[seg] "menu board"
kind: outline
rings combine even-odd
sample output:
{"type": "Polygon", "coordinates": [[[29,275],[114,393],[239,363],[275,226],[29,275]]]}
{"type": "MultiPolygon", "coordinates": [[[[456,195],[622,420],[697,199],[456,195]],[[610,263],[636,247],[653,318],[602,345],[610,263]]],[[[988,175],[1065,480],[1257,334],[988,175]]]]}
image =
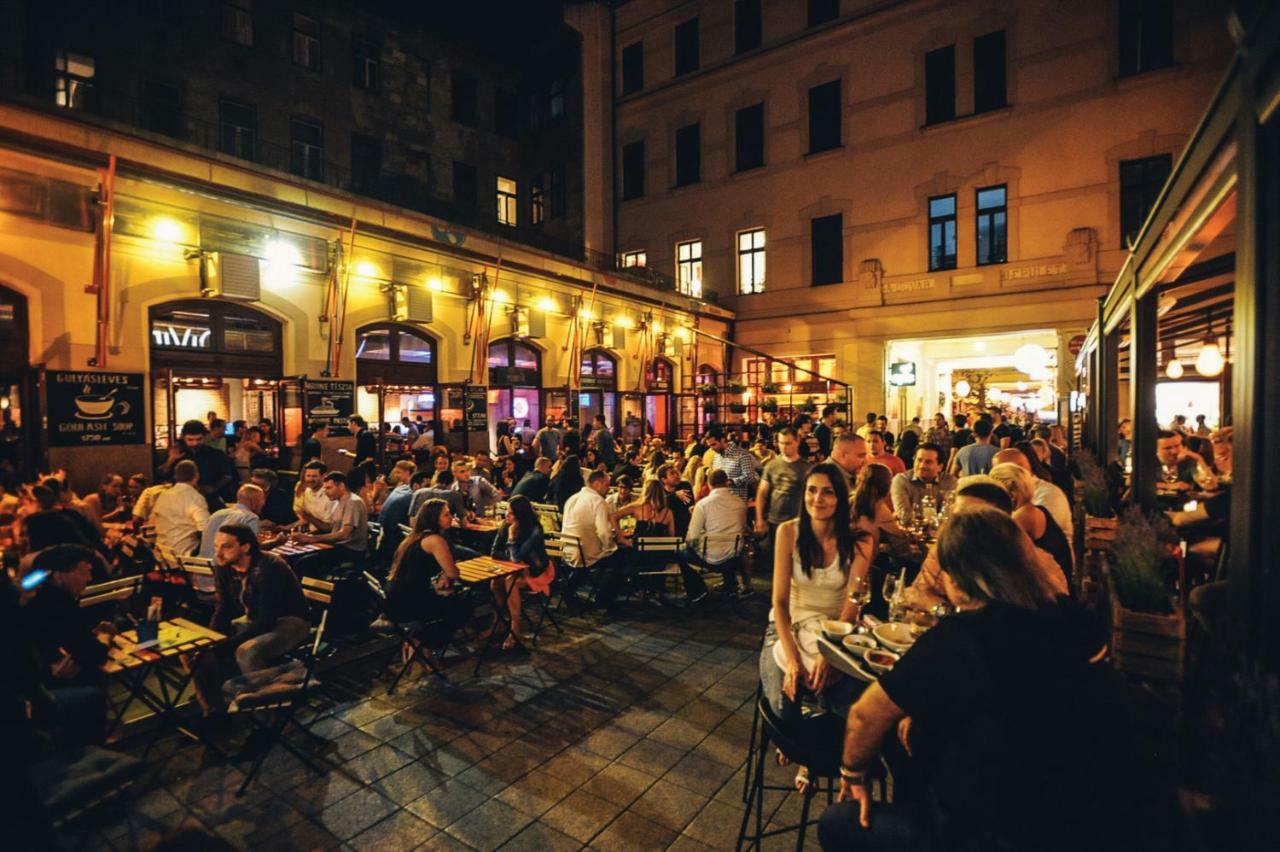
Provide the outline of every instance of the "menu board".
{"type": "Polygon", "coordinates": [[[145,444],[145,428],[144,375],[137,373],[58,371],[46,372],[46,403],[49,447],[145,444]]]}
{"type": "Polygon", "coordinates": [[[349,419],[355,411],[355,383],[351,381],[333,381],[308,379],[305,384],[307,403],[307,417],[313,423],[323,423],[330,426],[330,434],[345,433],[349,419]]]}
{"type": "Polygon", "coordinates": [[[487,410],[488,406],[488,389],[483,386],[468,385],[465,389],[465,407],[466,427],[468,432],[483,432],[488,430],[487,410]]]}

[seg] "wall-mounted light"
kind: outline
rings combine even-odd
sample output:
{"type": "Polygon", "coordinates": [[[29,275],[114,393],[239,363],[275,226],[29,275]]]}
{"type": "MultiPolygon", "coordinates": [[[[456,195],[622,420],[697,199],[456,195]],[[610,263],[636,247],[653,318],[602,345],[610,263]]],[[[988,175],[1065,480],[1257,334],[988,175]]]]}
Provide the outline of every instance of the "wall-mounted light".
{"type": "Polygon", "coordinates": [[[444,282],[438,277],[428,277],[427,284],[428,289],[434,292],[441,292],[444,288],[444,282]]]}
{"type": "Polygon", "coordinates": [[[376,265],[369,261],[359,261],[355,267],[355,271],[358,276],[369,278],[380,278],[380,271],[376,265]]]}
{"type": "Polygon", "coordinates": [[[553,313],[558,311],[558,305],[555,299],[550,296],[541,296],[536,303],[539,310],[549,313],[553,313]]]}
{"type": "Polygon", "coordinates": [[[624,329],[630,329],[634,327],[635,323],[630,316],[623,314],[619,314],[614,320],[615,325],[624,329]]]}
{"type": "Polygon", "coordinates": [[[186,230],[181,223],[174,219],[167,217],[159,217],[152,221],[149,229],[152,237],[157,240],[170,243],[183,244],[188,243],[186,230]]]}

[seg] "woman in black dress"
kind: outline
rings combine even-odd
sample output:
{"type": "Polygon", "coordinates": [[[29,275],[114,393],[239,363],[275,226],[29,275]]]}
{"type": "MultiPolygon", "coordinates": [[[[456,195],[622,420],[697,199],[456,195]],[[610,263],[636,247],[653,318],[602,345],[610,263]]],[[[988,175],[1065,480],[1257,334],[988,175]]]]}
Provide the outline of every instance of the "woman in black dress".
{"type": "Polygon", "coordinates": [[[394,556],[388,579],[386,609],[388,616],[398,623],[426,623],[426,645],[438,645],[445,641],[464,623],[469,614],[464,607],[455,605],[454,586],[459,576],[450,546],[443,532],[453,526],[453,515],[446,500],[435,498],[426,501],[415,516],[411,533],[402,541],[394,556]]]}

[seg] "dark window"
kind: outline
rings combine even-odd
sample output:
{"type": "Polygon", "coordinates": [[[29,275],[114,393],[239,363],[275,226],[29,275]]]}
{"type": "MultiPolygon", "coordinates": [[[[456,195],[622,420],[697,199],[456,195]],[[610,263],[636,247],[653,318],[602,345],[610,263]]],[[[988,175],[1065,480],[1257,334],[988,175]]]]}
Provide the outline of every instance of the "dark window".
{"type": "Polygon", "coordinates": [[[928,199],[929,230],[929,271],[952,269],[956,268],[957,240],[957,219],[956,196],[952,194],[928,199]]]}
{"type": "Polygon", "coordinates": [[[981,188],[976,191],[976,207],[977,261],[978,265],[1001,263],[1007,261],[1007,194],[1005,185],[981,188]]]}
{"type": "Polygon", "coordinates": [[[677,25],[675,29],[675,75],[679,76],[697,70],[699,66],[699,25],[697,17],[677,25]]]}
{"type": "Polygon", "coordinates": [[[954,45],[927,52],[925,59],[926,93],[926,124],[933,124],[953,120],[956,114],[955,101],[955,54],[954,45]]]}
{"type": "Polygon", "coordinates": [[[809,154],[841,147],[841,135],[842,113],[840,80],[834,80],[809,89],[809,154]]]}
{"type": "Polygon", "coordinates": [[[813,285],[823,285],[837,283],[843,281],[843,217],[842,213],[811,219],[811,272],[813,285]]]}
{"type": "Polygon", "coordinates": [[[251,47],[254,42],[253,9],[252,0],[228,0],[222,4],[221,27],[222,38],[227,41],[244,46],[251,47]]]}
{"type": "Polygon", "coordinates": [[[684,186],[700,182],[700,125],[695,123],[678,129],[676,133],[676,186],[684,186]]]}
{"type": "Polygon", "coordinates": [[[471,209],[476,208],[478,188],[476,167],[470,164],[454,160],[453,167],[453,195],[454,201],[457,205],[471,209]]]}
{"type": "Polygon", "coordinates": [[[353,133],[351,139],[351,175],[352,189],[357,192],[371,193],[377,189],[380,179],[382,156],[380,140],[370,135],[353,133]]]}
{"type": "Polygon", "coordinates": [[[642,140],[625,145],[622,151],[622,200],[629,200],[643,197],[645,192],[645,144],[642,140]]]}
{"type": "Polygon", "coordinates": [[[160,82],[147,80],[143,84],[139,119],[141,126],[148,130],[173,137],[182,137],[182,115],[179,89],[175,86],[160,82]]]}
{"type": "Polygon", "coordinates": [[[1172,46],[1173,36],[1173,16],[1171,0],[1120,0],[1119,8],[1120,76],[1127,76],[1167,67],[1173,64],[1172,46]]]}
{"type": "Polygon", "coordinates": [[[837,18],[839,14],[839,0],[808,0],[807,7],[807,27],[815,27],[837,18]]]}
{"type": "Polygon", "coordinates": [[[626,95],[641,91],[644,85],[644,49],[642,40],[625,47],[622,52],[622,84],[621,95],[626,95]]]}
{"type": "Polygon", "coordinates": [[[256,111],[254,107],[239,103],[225,100],[220,103],[219,118],[219,150],[227,154],[244,159],[255,160],[256,136],[256,111]]]}
{"type": "Polygon", "coordinates": [[[1007,104],[1007,81],[1005,35],[1005,31],[996,31],[976,38],[974,42],[974,112],[979,113],[1002,108],[1007,104]]]}
{"type": "Polygon", "coordinates": [[[452,118],[459,123],[467,126],[474,127],[478,125],[477,102],[477,78],[469,72],[459,69],[452,69],[452,118]]]}
{"type": "Polygon", "coordinates": [[[550,203],[549,218],[555,218],[565,215],[567,203],[566,176],[564,167],[559,165],[552,168],[550,172],[550,203]]]}
{"type": "Polygon", "coordinates": [[[735,111],[735,150],[736,156],[735,165],[736,171],[743,171],[764,166],[764,104],[760,103],[735,111]]]}
{"type": "Polygon", "coordinates": [[[320,25],[318,21],[304,15],[293,13],[292,55],[294,64],[312,71],[318,70],[320,66],[320,25]]]}
{"type": "Polygon", "coordinates": [[[95,59],[90,56],[64,51],[58,51],[55,58],[55,103],[60,107],[79,110],[89,109],[93,107],[96,69],[95,59]]]}
{"type": "Polygon", "coordinates": [[[521,130],[521,100],[515,91],[504,89],[496,89],[494,95],[494,128],[497,133],[512,138],[519,138],[521,130]]]}
{"type": "Polygon", "coordinates": [[[324,176],[323,155],[323,130],[321,125],[305,120],[295,119],[290,121],[291,143],[290,169],[293,174],[315,180],[322,180],[324,176]]]}
{"type": "Polygon", "coordinates": [[[760,47],[762,40],[762,31],[761,8],[760,0],[735,0],[734,8],[735,18],[735,53],[741,53],[760,47]]]}
{"type": "Polygon", "coordinates": [[[380,57],[378,47],[363,39],[354,39],[353,44],[353,85],[360,89],[376,92],[379,88],[380,82],[380,57]]]}
{"type": "Polygon", "coordinates": [[[534,225],[542,224],[546,217],[546,199],[541,177],[533,179],[530,189],[530,222],[534,225]]]}
{"type": "Polygon", "coordinates": [[[1122,247],[1127,248],[1131,240],[1136,238],[1151,210],[1170,173],[1172,160],[1169,154],[1134,160],[1120,162],[1120,184],[1122,247]]]}
{"type": "Polygon", "coordinates": [[[565,82],[562,80],[555,80],[550,85],[548,101],[548,110],[549,116],[553,119],[559,119],[564,117],[565,113],[565,82]]]}

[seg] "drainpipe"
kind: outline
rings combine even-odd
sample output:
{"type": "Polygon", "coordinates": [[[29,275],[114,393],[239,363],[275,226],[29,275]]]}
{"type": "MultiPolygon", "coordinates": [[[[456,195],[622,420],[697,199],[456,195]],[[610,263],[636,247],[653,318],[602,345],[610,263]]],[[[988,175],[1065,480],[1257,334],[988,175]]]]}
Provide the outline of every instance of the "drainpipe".
{"type": "Polygon", "coordinates": [[[88,361],[89,366],[103,368],[107,365],[107,345],[110,303],[110,258],[114,211],[114,181],[116,169],[116,155],[110,154],[106,171],[100,171],[101,180],[99,204],[101,208],[101,216],[96,245],[93,282],[87,290],[97,295],[96,328],[94,354],[88,361]]]}

